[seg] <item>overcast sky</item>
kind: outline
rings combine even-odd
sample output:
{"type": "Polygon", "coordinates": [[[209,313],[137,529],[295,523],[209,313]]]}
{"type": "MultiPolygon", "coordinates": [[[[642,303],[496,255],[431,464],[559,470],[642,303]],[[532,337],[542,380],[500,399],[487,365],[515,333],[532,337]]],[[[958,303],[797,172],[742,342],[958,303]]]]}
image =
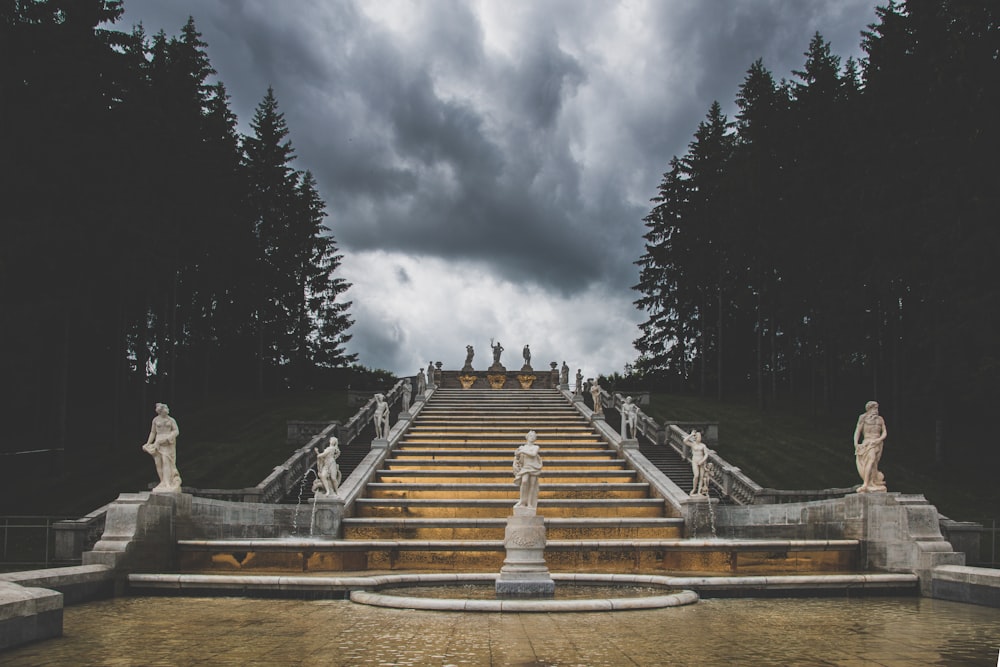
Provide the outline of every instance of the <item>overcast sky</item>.
{"type": "Polygon", "coordinates": [[[714,99],[732,118],[736,91],[752,61],[760,57],[779,81],[801,68],[810,37],[819,30],[841,57],[860,56],[860,32],[875,20],[875,0],[283,0],[125,0],[126,14],[116,27],[126,30],[141,22],[148,34],[178,35],[188,16],[193,16],[244,133],[268,86],[273,87],[297,154],[296,168],[312,170],[329,213],[328,222],[344,256],[341,275],[352,283],[353,350],[362,364],[410,376],[429,361],[442,361],[446,369],[460,369],[467,344],[475,345],[477,370],[490,364],[489,338],[498,339],[506,349],[502,361],[510,369],[520,368],[522,345],[531,343],[535,370],[564,360],[588,376],[620,370],[637,356],[632,345],[643,317],[633,306],[645,216],[671,156],[683,154],[714,99]]]}

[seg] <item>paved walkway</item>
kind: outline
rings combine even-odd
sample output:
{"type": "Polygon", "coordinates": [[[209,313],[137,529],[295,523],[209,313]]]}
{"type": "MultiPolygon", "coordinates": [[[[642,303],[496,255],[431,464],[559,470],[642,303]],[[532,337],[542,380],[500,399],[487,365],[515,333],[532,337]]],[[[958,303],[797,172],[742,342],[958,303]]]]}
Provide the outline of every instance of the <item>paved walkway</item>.
{"type": "Polygon", "coordinates": [[[687,607],[648,611],[557,614],[483,614],[382,609],[335,601],[157,597],[115,599],[65,609],[64,637],[0,653],[0,664],[10,667],[25,665],[243,665],[510,665],[515,666],[694,665],[996,665],[1000,648],[1000,610],[918,598],[868,599],[709,599],[687,607]]]}

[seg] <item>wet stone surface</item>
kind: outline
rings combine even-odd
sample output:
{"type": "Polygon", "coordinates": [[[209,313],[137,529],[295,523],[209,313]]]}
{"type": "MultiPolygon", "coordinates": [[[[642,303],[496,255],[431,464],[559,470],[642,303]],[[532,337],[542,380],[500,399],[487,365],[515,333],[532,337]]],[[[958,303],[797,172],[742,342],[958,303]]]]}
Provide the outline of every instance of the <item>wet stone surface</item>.
{"type": "Polygon", "coordinates": [[[0,653],[0,662],[6,666],[73,665],[389,665],[722,665],[996,665],[1000,641],[1000,610],[920,598],[804,599],[710,599],[685,607],[645,611],[535,614],[435,612],[375,608],[339,601],[159,597],[118,599],[66,608],[63,637],[0,653]]]}

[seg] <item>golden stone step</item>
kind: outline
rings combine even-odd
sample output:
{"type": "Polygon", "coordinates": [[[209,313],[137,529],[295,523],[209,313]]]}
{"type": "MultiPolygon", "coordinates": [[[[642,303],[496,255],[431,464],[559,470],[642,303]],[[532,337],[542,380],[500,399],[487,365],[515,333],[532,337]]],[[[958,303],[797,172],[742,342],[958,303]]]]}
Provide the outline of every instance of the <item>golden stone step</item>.
{"type": "MultiPolygon", "coordinates": [[[[452,484],[401,484],[381,482],[368,484],[368,497],[372,499],[390,499],[399,500],[422,499],[510,499],[512,503],[518,501],[519,487],[512,480],[508,483],[452,484]]],[[[606,499],[647,498],[649,494],[649,484],[641,482],[628,482],[626,483],[602,483],[592,484],[570,483],[547,483],[539,485],[539,499],[606,499]]]]}

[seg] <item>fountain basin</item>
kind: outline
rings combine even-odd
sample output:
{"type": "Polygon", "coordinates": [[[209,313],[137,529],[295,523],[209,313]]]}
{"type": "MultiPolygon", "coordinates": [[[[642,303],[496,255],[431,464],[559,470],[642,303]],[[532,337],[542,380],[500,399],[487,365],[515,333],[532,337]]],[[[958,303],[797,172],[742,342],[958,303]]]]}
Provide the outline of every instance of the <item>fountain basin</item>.
{"type": "Polygon", "coordinates": [[[667,608],[697,603],[699,595],[692,590],[677,590],[669,585],[669,578],[645,575],[605,575],[553,574],[552,578],[561,584],[556,585],[557,596],[562,586],[581,588],[589,586],[601,587],[593,591],[609,595],[566,599],[541,598],[537,599],[487,599],[467,597],[444,598],[414,594],[414,590],[446,585],[452,587],[463,584],[479,584],[484,589],[493,584],[498,574],[478,574],[460,578],[448,577],[435,582],[433,576],[420,576],[417,582],[412,575],[380,576],[377,590],[355,590],[350,593],[351,601],[360,604],[392,608],[449,611],[510,612],[577,612],[667,608]],[[614,588],[630,587],[631,596],[612,597],[614,588]],[[406,589],[406,595],[393,595],[392,589],[406,589]],[[636,594],[639,587],[651,591],[650,595],[636,594]]]}

